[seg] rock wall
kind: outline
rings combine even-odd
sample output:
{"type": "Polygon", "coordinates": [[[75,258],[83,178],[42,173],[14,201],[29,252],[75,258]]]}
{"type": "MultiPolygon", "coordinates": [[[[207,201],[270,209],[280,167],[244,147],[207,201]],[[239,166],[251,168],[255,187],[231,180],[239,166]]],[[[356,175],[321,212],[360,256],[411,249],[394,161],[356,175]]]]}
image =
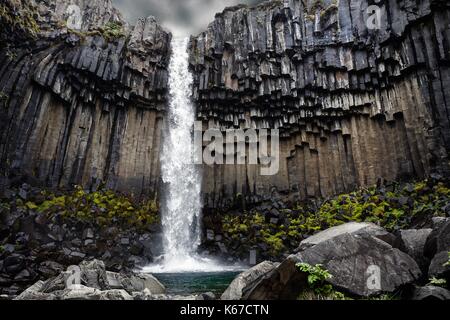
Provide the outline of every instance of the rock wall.
{"type": "Polygon", "coordinates": [[[130,28],[113,7],[111,1],[67,0],[42,1],[6,0],[0,6],[0,93],[2,110],[0,118],[0,174],[9,181],[22,180],[54,188],[64,188],[76,184],[95,189],[100,183],[106,183],[107,187],[139,195],[156,193],[159,178],[159,155],[163,113],[165,109],[168,77],[167,66],[170,53],[171,35],[160,27],[152,17],[140,20],[134,28],[130,28]]]}
{"type": "Polygon", "coordinates": [[[295,199],[329,195],[351,190],[356,186],[374,184],[380,179],[395,180],[427,176],[436,172],[448,174],[448,152],[450,148],[450,45],[450,5],[447,1],[431,0],[417,1],[403,0],[360,1],[350,0],[286,0],[267,2],[252,8],[241,6],[229,8],[217,15],[206,31],[191,39],[190,62],[195,77],[194,96],[198,106],[198,118],[204,122],[204,128],[212,127],[224,130],[232,128],[278,128],[282,137],[280,144],[281,161],[279,174],[272,176],[261,176],[257,165],[224,165],[204,166],[205,205],[209,207],[228,206],[235,195],[241,193],[247,196],[247,201],[256,201],[277,192],[289,194],[295,199]],[[376,4],[379,11],[380,23],[367,13],[368,6],[376,4]]]}

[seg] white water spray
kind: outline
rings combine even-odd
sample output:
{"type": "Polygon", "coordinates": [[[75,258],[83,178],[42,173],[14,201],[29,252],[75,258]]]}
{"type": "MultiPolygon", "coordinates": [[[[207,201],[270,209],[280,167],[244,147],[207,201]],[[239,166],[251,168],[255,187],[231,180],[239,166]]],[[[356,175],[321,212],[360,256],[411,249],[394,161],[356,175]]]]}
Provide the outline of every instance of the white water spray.
{"type": "Polygon", "coordinates": [[[201,240],[200,216],[201,210],[201,176],[193,160],[194,151],[193,132],[195,117],[195,112],[191,99],[191,89],[193,78],[189,71],[188,54],[188,39],[173,39],[172,44],[172,55],[169,67],[169,88],[170,100],[167,118],[167,132],[164,138],[161,159],[162,178],[166,186],[162,209],[163,243],[164,253],[160,264],[147,267],[143,271],[156,273],[167,272],[223,271],[227,269],[210,259],[198,255],[197,250],[201,240]]]}

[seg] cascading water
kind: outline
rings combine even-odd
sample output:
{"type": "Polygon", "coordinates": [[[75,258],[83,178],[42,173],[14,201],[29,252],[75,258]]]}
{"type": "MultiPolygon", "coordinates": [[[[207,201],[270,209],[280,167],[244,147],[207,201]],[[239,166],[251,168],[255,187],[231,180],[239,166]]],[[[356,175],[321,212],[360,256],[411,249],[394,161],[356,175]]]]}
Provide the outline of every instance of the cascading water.
{"type": "Polygon", "coordinates": [[[162,208],[163,246],[164,251],[160,264],[147,267],[144,271],[157,273],[199,271],[222,271],[226,268],[212,260],[198,255],[197,251],[200,241],[201,183],[201,176],[193,160],[194,149],[193,132],[195,117],[195,112],[191,99],[191,87],[193,80],[188,68],[188,39],[173,39],[172,44],[172,55],[169,67],[169,86],[170,100],[167,118],[167,131],[164,139],[161,160],[162,179],[166,185],[162,208]]]}

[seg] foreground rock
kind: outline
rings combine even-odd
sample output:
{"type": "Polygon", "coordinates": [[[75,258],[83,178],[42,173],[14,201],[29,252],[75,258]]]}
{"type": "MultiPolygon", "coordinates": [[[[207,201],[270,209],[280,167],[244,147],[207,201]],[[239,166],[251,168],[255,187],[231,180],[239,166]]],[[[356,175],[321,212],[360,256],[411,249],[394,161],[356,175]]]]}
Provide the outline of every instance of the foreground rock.
{"type": "Polygon", "coordinates": [[[395,238],[394,236],[381,227],[373,223],[363,223],[351,222],[345,224],[334,227],[328,229],[318,233],[302,241],[297,251],[301,251],[325,241],[336,237],[343,234],[354,234],[352,235],[364,234],[373,236],[388,243],[393,243],[395,238]]]}
{"type": "Polygon", "coordinates": [[[425,248],[425,254],[431,261],[428,272],[428,277],[446,278],[449,282],[450,278],[450,263],[448,263],[450,259],[449,253],[450,251],[450,219],[444,219],[438,221],[432,231],[428,237],[426,241],[425,248]]]}
{"type": "MultiPolygon", "coordinates": [[[[318,234],[316,238],[322,237],[324,241],[319,241],[317,244],[289,257],[276,268],[250,286],[244,289],[244,298],[253,300],[270,299],[296,299],[301,291],[306,290],[306,281],[307,275],[299,271],[296,265],[303,262],[312,265],[320,264],[333,276],[328,281],[337,289],[352,295],[363,297],[367,297],[385,293],[391,293],[404,286],[412,283],[420,278],[421,272],[416,262],[407,254],[368,233],[362,233],[357,234],[347,233],[339,234],[333,237],[323,237],[318,234]]],[[[325,235],[330,233],[325,231],[325,235]]]]}
{"type": "Polygon", "coordinates": [[[411,229],[407,230],[401,230],[396,244],[399,248],[399,249],[408,254],[417,262],[422,271],[426,273],[426,270],[430,262],[430,260],[425,256],[424,251],[426,242],[428,237],[431,233],[432,229],[411,229]]]}
{"type": "Polygon", "coordinates": [[[265,261],[242,273],[237,276],[226,290],[221,296],[221,300],[240,300],[242,297],[242,290],[246,287],[253,283],[253,282],[266,274],[275,268],[280,264],[267,261],[265,261]]]}
{"type": "Polygon", "coordinates": [[[152,297],[165,294],[165,288],[157,279],[150,275],[144,274],[122,274],[106,271],[104,263],[98,260],[83,261],[78,267],[62,272],[57,276],[46,281],[39,281],[19,295],[15,300],[132,300],[136,298],[138,300],[148,300],[152,297]]]}
{"type": "Polygon", "coordinates": [[[450,300],[450,291],[440,287],[432,286],[426,286],[424,287],[419,287],[415,288],[413,295],[412,300],[450,300]]]}

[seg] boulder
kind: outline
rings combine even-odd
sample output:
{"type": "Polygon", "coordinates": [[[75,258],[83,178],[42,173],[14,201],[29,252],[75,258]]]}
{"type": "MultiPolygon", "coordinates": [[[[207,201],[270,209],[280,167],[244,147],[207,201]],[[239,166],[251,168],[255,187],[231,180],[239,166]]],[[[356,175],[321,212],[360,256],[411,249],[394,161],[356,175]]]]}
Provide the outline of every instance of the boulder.
{"type": "Polygon", "coordinates": [[[399,231],[399,234],[397,239],[396,246],[401,250],[411,256],[418,264],[422,271],[422,272],[426,272],[428,265],[430,260],[424,256],[424,252],[425,244],[429,235],[430,235],[433,229],[411,229],[407,230],[403,230],[399,231]]]}
{"type": "Polygon", "coordinates": [[[240,300],[242,297],[242,290],[246,287],[278,266],[278,264],[273,262],[265,261],[261,263],[242,273],[237,276],[222,295],[220,300],[240,300]]]}
{"type": "Polygon", "coordinates": [[[345,224],[334,227],[328,229],[318,233],[306,239],[301,242],[297,252],[301,251],[318,244],[322,242],[344,234],[368,234],[380,239],[390,244],[393,244],[395,240],[395,236],[394,236],[381,227],[377,226],[376,224],[364,222],[364,223],[351,222],[345,224]]]}
{"type": "Polygon", "coordinates": [[[147,289],[153,294],[164,294],[166,291],[165,287],[159,282],[156,278],[149,274],[143,274],[127,275],[111,272],[106,272],[107,280],[107,288],[112,289],[123,289],[130,293],[143,291],[147,289]]]}
{"type": "Polygon", "coordinates": [[[45,282],[43,281],[39,281],[34,284],[28,288],[15,298],[15,300],[54,300],[55,298],[56,297],[52,294],[48,293],[43,293],[42,290],[44,286],[45,282]]]}
{"type": "Polygon", "coordinates": [[[3,266],[5,270],[8,274],[15,274],[19,272],[24,269],[25,265],[25,260],[26,260],[24,256],[19,254],[12,254],[5,258],[5,259],[3,263],[3,266]]]}
{"type": "Polygon", "coordinates": [[[450,300],[450,291],[440,287],[434,286],[432,286],[428,285],[430,286],[421,287],[417,287],[415,288],[413,293],[412,300],[450,300]]]}
{"type": "Polygon", "coordinates": [[[106,271],[105,266],[103,261],[97,260],[93,260],[91,261],[84,261],[79,264],[79,266],[81,273],[81,284],[82,284],[88,287],[99,289],[107,289],[106,282],[107,284],[106,275],[106,271]]]}
{"type": "Polygon", "coordinates": [[[246,299],[296,299],[305,286],[306,275],[299,271],[295,264],[302,263],[307,263],[311,265],[321,264],[333,276],[328,281],[336,288],[350,294],[362,297],[367,297],[383,293],[393,292],[405,285],[410,284],[421,277],[421,272],[416,262],[410,256],[375,237],[369,234],[356,234],[345,233],[320,242],[312,247],[289,257],[276,268],[251,286],[244,289],[246,299]]]}
{"type": "Polygon", "coordinates": [[[102,291],[99,296],[99,300],[133,300],[133,297],[126,291],[125,290],[113,289],[114,290],[110,290],[102,291]]]}
{"type": "Polygon", "coordinates": [[[60,264],[56,262],[52,261],[45,261],[40,264],[38,268],[38,272],[45,278],[49,278],[55,276],[64,270],[64,267],[60,264]]]}
{"type": "Polygon", "coordinates": [[[435,255],[443,251],[450,252],[450,219],[445,221],[441,221],[440,223],[435,223],[433,230],[428,237],[426,242],[424,251],[426,256],[430,259],[433,259],[435,255]]]}
{"type": "Polygon", "coordinates": [[[449,281],[450,281],[450,264],[448,264],[449,260],[449,252],[445,251],[441,251],[441,252],[435,255],[430,264],[428,271],[428,277],[445,278],[449,281]]]}
{"type": "Polygon", "coordinates": [[[101,291],[95,288],[89,287],[82,285],[75,285],[70,288],[65,289],[61,291],[57,291],[53,293],[56,296],[58,300],[100,300],[102,293],[101,291]]]}
{"type": "Polygon", "coordinates": [[[210,292],[206,292],[201,294],[196,297],[196,300],[203,300],[205,301],[216,300],[216,295],[214,293],[210,292]]]}

